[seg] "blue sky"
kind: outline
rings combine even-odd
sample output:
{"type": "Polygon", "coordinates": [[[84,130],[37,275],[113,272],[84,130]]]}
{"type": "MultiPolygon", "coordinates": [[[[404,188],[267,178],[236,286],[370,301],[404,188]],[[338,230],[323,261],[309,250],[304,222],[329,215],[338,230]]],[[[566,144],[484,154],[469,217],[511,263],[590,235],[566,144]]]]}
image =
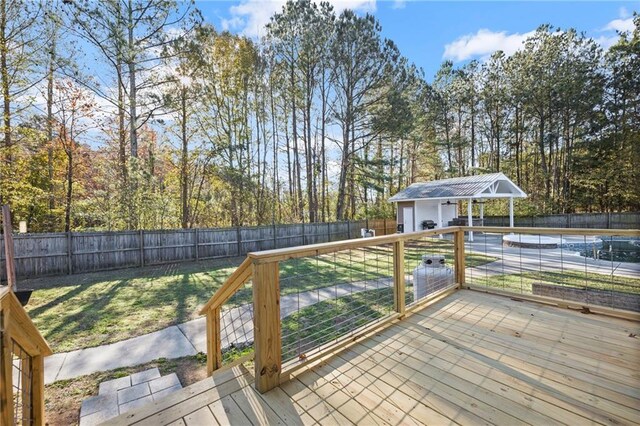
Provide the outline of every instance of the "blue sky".
{"type": "MultiPolygon", "coordinates": [[[[394,40],[403,54],[424,70],[429,81],[444,59],[451,59],[457,64],[473,58],[481,59],[498,49],[512,52],[518,47],[525,36],[542,24],[547,23],[563,28],[572,27],[599,41],[605,48],[616,40],[616,30],[630,29],[632,11],[640,11],[640,2],[470,2],[448,2],[387,0],[330,0],[338,10],[348,7],[361,13],[372,12],[382,25],[384,36],[394,40]]],[[[206,20],[219,29],[224,29],[254,37],[264,33],[264,25],[273,12],[281,8],[284,2],[277,0],[242,0],[238,1],[198,1],[197,6],[201,9],[206,20]]]]}

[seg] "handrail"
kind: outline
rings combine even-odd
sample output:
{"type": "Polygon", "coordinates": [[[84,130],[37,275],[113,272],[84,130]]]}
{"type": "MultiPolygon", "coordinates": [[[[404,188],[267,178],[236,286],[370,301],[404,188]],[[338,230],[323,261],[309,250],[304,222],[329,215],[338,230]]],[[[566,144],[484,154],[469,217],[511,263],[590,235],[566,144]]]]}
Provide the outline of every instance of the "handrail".
{"type": "Polygon", "coordinates": [[[375,245],[379,245],[411,240],[424,237],[455,233],[462,228],[458,226],[451,226],[438,229],[408,233],[366,238],[362,238],[325,243],[321,243],[309,245],[247,253],[249,257],[254,260],[254,264],[266,263],[304,257],[320,255],[344,250],[360,248],[375,245]]]}
{"type": "Polygon", "coordinates": [[[19,400],[23,403],[22,410],[29,409],[32,411],[28,416],[36,426],[44,424],[44,357],[51,355],[52,351],[45,339],[41,335],[12,291],[6,287],[0,289],[0,305],[1,321],[0,325],[2,333],[0,367],[3,373],[0,382],[0,424],[13,424],[14,420],[13,394],[14,390],[13,378],[15,365],[14,360],[14,343],[18,345],[28,356],[27,366],[21,363],[25,360],[20,361],[19,368],[23,375],[21,380],[31,380],[28,384],[22,383],[22,392],[30,392],[30,404],[22,398],[19,400]]]}
{"type": "Polygon", "coordinates": [[[202,308],[199,312],[200,315],[205,315],[209,311],[219,307],[223,304],[250,278],[252,262],[250,258],[246,258],[231,275],[227,279],[202,308]]]}

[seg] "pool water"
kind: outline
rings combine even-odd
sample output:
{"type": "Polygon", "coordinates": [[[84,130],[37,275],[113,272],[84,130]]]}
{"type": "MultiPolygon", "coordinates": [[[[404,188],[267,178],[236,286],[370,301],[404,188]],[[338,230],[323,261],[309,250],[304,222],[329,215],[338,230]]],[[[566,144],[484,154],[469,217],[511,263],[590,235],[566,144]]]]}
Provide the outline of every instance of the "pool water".
{"type": "Polygon", "coordinates": [[[617,262],[625,262],[640,263],[640,240],[611,240],[606,237],[602,237],[602,247],[583,249],[580,254],[586,257],[617,262]]]}

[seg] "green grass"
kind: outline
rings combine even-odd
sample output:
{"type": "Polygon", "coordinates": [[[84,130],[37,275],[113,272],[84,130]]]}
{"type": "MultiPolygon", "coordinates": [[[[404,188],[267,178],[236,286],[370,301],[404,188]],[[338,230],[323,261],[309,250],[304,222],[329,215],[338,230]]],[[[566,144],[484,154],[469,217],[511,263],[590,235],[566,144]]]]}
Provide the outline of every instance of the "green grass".
{"type": "Polygon", "coordinates": [[[563,271],[552,271],[530,272],[519,274],[508,274],[484,277],[473,277],[473,282],[469,282],[469,277],[467,277],[468,284],[485,286],[512,291],[530,294],[532,293],[532,283],[541,283],[579,288],[586,288],[640,294],[640,278],[635,278],[592,273],[585,274],[585,271],[571,270],[565,270],[563,271]]]}
{"type": "MultiPolygon", "coordinates": [[[[368,324],[393,312],[393,289],[389,288],[366,291],[332,300],[326,300],[300,310],[282,320],[282,360],[288,360],[299,356],[312,349],[339,338],[360,327],[368,324]]],[[[406,292],[406,302],[410,303],[413,298],[412,293],[406,292]]]]}
{"type": "MultiPolygon", "coordinates": [[[[43,278],[19,283],[20,287],[35,289],[27,309],[34,322],[56,353],[116,342],[198,318],[198,310],[216,291],[243,259],[235,259],[195,262],[101,272],[79,275],[43,278]]],[[[392,277],[392,251],[390,245],[347,251],[310,258],[294,259],[280,263],[280,287],[283,295],[307,291],[343,283],[392,277]]],[[[418,247],[407,245],[405,267],[408,272],[419,262],[422,254],[429,252],[446,253],[449,264],[452,258],[452,243],[445,240],[421,240],[418,247]]],[[[252,301],[251,285],[246,285],[229,302],[232,306],[252,301]]],[[[496,258],[472,254],[467,257],[467,264],[473,266],[492,261],[496,258]]]]}

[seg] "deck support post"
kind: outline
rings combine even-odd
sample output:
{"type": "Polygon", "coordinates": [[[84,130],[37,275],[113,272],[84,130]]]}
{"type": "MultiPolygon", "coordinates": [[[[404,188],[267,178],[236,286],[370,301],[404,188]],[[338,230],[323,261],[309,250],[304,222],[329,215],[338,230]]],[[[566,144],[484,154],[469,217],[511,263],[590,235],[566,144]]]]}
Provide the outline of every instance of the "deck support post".
{"type": "Polygon", "coordinates": [[[7,327],[11,313],[3,310],[3,314],[0,318],[0,326],[2,330],[0,337],[1,341],[0,348],[2,352],[2,356],[0,356],[2,373],[0,376],[0,424],[10,425],[14,423],[13,412],[13,372],[11,339],[7,331],[7,327]]]}
{"type": "Polygon", "coordinates": [[[281,338],[279,272],[279,263],[277,262],[259,263],[253,263],[253,292],[254,314],[254,338],[255,360],[255,387],[260,393],[264,393],[280,385],[280,379],[282,359],[281,354],[281,338]]]}
{"type": "Polygon", "coordinates": [[[45,407],[44,390],[45,386],[44,375],[44,357],[41,355],[37,355],[32,358],[32,378],[33,382],[31,387],[32,395],[33,424],[41,426],[45,424],[45,407]]]}
{"type": "Polygon", "coordinates": [[[401,316],[405,316],[405,279],[404,256],[404,241],[401,240],[393,243],[393,263],[394,301],[394,308],[401,316]]]}
{"type": "Polygon", "coordinates": [[[218,369],[222,366],[221,337],[221,317],[220,308],[216,307],[209,310],[206,316],[207,349],[207,371],[208,375],[212,375],[214,371],[218,369]]]}
{"type": "Polygon", "coordinates": [[[465,251],[464,230],[459,230],[455,232],[454,237],[455,275],[456,283],[458,284],[458,288],[462,288],[465,284],[465,251]]]}

